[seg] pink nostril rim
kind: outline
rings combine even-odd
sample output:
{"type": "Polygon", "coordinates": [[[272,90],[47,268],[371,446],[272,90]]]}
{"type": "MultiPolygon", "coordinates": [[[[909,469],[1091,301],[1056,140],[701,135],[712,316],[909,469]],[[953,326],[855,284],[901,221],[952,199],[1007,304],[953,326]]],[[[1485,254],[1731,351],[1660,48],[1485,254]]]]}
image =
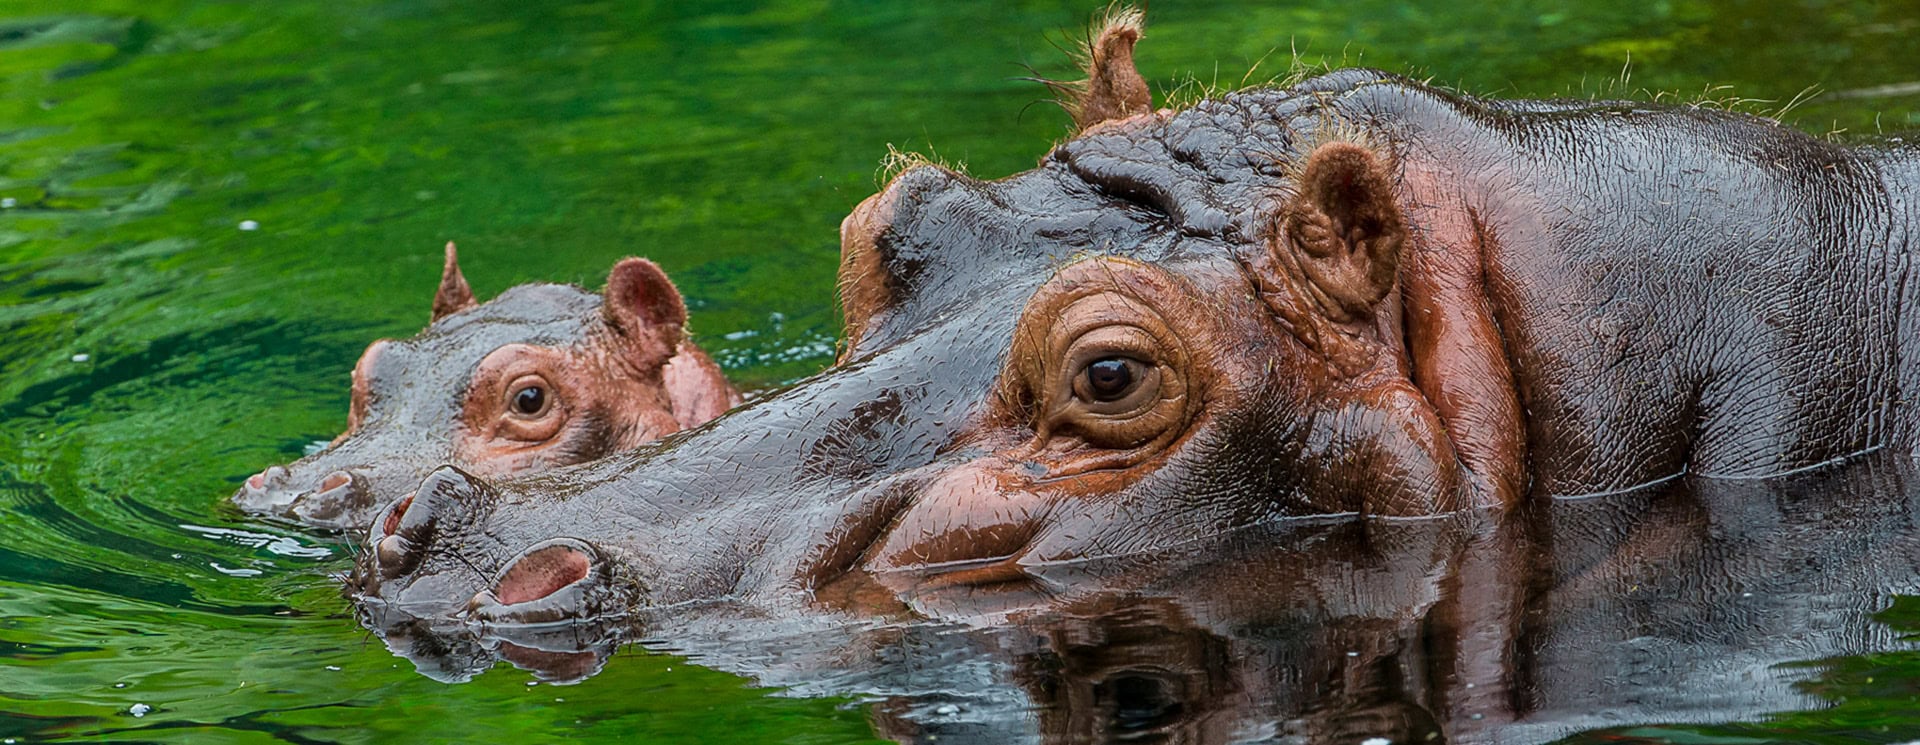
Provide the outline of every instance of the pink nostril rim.
{"type": "Polygon", "coordinates": [[[555,545],[532,552],[513,565],[499,581],[494,595],[500,603],[509,605],[542,599],[563,588],[585,579],[591,571],[592,559],[584,553],[568,546],[555,545]]]}
{"type": "Polygon", "coordinates": [[[327,492],[347,485],[351,480],[351,476],[344,471],[336,471],[329,474],[324,478],[319,487],[319,492],[327,492]]]}
{"type": "Polygon", "coordinates": [[[261,490],[265,488],[265,480],[262,474],[256,473],[246,479],[246,485],[250,488],[256,490],[261,490]]]}
{"type": "Polygon", "coordinates": [[[415,495],[409,494],[389,512],[382,526],[381,535],[392,535],[398,528],[405,514],[412,504],[415,495]]]}

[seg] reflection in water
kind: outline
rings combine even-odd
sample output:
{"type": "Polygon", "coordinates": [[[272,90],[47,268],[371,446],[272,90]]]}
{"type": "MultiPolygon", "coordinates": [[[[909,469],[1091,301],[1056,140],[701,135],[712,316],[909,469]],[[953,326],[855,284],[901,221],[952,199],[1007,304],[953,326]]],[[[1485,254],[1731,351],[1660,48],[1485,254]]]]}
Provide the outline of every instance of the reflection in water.
{"type": "Polygon", "coordinates": [[[1427,520],[1338,520],[1256,527],[1168,551],[1042,567],[1027,584],[901,593],[912,613],[877,619],[871,603],[787,610],[722,603],[657,613],[625,627],[491,630],[388,628],[389,646],[437,678],[466,678],[500,658],[554,681],[594,675],[622,639],[636,638],[798,695],[848,695],[872,699],[875,732],[903,743],[1543,742],[1581,731],[1642,723],[1726,721],[1824,705],[1795,686],[1815,669],[1790,663],[1912,647],[1872,618],[1898,593],[1920,588],[1920,539],[1915,522],[1920,472],[1902,458],[1885,456],[1833,470],[1766,482],[1699,482],[1542,505],[1511,515],[1474,514],[1427,520]]]}

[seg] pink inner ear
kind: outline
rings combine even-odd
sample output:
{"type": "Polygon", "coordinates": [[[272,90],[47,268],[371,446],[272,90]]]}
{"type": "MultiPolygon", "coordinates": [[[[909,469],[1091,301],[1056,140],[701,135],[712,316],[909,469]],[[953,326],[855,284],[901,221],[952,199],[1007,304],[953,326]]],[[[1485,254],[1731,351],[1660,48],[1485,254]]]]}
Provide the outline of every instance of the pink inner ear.
{"type": "Polygon", "coordinates": [[[605,292],[606,308],[615,323],[632,335],[653,330],[669,335],[677,344],[677,333],[686,321],[686,311],[683,298],[662,270],[652,262],[641,258],[626,258],[617,263],[613,269],[605,292]]]}
{"type": "Polygon", "coordinates": [[[591,568],[591,558],[580,551],[566,546],[550,546],[529,554],[513,565],[501,579],[495,591],[496,598],[503,604],[514,604],[538,600],[587,577],[591,568]]]}

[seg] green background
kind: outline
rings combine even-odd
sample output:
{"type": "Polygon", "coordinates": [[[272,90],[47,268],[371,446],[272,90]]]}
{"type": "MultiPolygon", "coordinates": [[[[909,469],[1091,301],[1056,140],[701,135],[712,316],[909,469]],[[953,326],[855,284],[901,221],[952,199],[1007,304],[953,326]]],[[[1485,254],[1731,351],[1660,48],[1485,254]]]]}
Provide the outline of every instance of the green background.
{"type": "MultiPolygon", "coordinates": [[[[249,522],[222,505],[243,477],[344,426],[348,370],[373,337],[411,335],[425,323],[443,242],[460,241],[465,271],[483,298],[521,281],[573,281],[597,288],[615,258],[646,254],[668,269],[688,297],[695,334],[740,381],[759,386],[803,376],[828,363],[837,331],[832,294],[839,218],[873,189],[890,144],[998,177],[1030,166],[1065,129],[1065,118],[1024,75],[1071,76],[1058,47],[1096,9],[1085,3],[740,2],[6,0],[0,7],[0,460],[0,737],[34,741],[541,741],[596,738],[665,742],[859,742],[871,738],[861,706],[776,696],[668,656],[626,653],[580,686],[533,685],[526,674],[503,668],[460,686],[420,678],[355,625],[331,575],[349,564],[344,544],[249,522]]],[[[1662,98],[1777,113],[1798,98],[1784,118],[1813,133],[1894,131],[1920,121],[1920,6],[1909,2],[1491,2],[1406,5],[1360,0],[1300,4],[1155,2],[1138,64],[1160,92],[1233,86],[1286,73],[1290,60],[1382,66],[1487,95],[1662,98]]],[[[1838,707],[1752,725],[1594,734],[1592,742],[1874,741],[1889,724],[1913,720],[1920,657],[1894,653],[1829,665],[1812,688],[1838,707]]],[[[1901,605],[1886,617],[1899,627],[1920,627],[1920,613],[1901,605]]]]}

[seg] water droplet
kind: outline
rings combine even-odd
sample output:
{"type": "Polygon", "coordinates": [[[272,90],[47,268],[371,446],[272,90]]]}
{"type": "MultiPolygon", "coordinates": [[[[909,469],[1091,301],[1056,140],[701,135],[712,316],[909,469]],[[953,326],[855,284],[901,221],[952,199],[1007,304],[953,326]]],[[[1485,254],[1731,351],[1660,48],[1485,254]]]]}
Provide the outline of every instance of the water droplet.
{"type": "Polygon", "coordinates": [[[151,711],[152,707],[144,703],[136,703],[129,707],[129,713],[136,718],[143,717],[151,711]]]}
{"type": "Polygon", "coordinates": [[[72,362],[78,363],[82,363],[86,362],[90,359],[90,355],[86,353],[76,353],[70,357],[72,362]]]}
{"type": "Polygon", "coordinates": [[[126,688],[128,684],[124,682],[119,682],[114,684],[113,683],[113,688],[120,689],[126,688]]]}
{"type": "Polygon", "coordinates": [[[538,681],[528,681],[525,685],[529,687],[533,687],[538,685],[538,681]]]}
{"type": "Polygon", "coordinates": [[[324,667],[330,671],[339,671],[342,669],[340,666],[332,665],[328,665],[324,667]]]}
{"type": "Polygon", "coordinates": [[[951,716],[959,713],[960,709],[957,705],[951,704],[945,704],[935,708],[935,713],[942,716],[951,716]]]}
{"type": "Polygon", "coordinates": [[[243,220],[238,223],[238,229],[242,231],[256,231],[259,227],[258,221],[250,220],[243,220]]]}

